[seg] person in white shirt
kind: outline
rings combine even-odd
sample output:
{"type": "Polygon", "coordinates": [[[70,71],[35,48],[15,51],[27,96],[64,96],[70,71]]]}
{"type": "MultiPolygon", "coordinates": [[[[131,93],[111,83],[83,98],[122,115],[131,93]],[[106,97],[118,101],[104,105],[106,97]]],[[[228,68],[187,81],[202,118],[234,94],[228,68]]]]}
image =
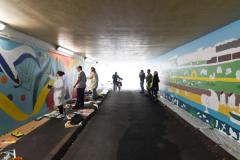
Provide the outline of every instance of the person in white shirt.
{"type": "Polygon", "coordinates": [[[93,100],[97,100],[97,94],[98,80],[98,75],[95,68],[93,67],[91,67],[90,77],[89,75],[88,79],[90,79],[90,89],[92,92],[92,98],[93,100]]]}
{"type": "Polygon", "coordinates": [[[60,113],[61,114],[56,117],[57,118],[63,118],[64,116],[64,107],[63,109],[64,101],[64,86],[65,86],[64,82],[63,77],[65,73],[62,71],[57,71],[57,72],[56,76],[49,75],[50,78],[54,80],[55,80],[53,85],[51,87],[49,84],[48,88],[51,89],[53,89],[54,93],[53,95],[54,103],[55,106],[58,107],[60,113]]]}

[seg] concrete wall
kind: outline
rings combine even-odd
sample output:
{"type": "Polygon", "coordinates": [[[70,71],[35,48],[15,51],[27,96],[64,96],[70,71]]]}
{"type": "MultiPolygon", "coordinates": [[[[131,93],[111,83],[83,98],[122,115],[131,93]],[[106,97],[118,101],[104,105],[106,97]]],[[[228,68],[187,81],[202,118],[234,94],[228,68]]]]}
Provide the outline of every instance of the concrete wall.
{"type": "Polygon", "coordinates": [[[48,110],[53,108],[53,101],[52,92],[47,89],[47,84],[52,83],[48,77],[49,74],[55,74],[57,70],[64,70],[66,74],[65,78],[66,86],[65,100],[71,98],[73,84],[77,77],[76,66],[80,65],[84,65],[84,58],[79,56],[72,57],[68,57],[57,54],[54,50],[54,46],[32,37],[16,31],[10,28],[8,28],[1,32],[0,33],[0,135],[10,131],[21,125],[22,125],[47,112],[48,110]]]}
{"type": "Polygon", "coordinates": [[[237,141],[240,141],[239,133],[240,135],[240,44],[238,39],[240,39],[240,34],[239,30],[240,26],[240,21],[235,22],[182,46],[179,47],[151,62],[155,64],[154,69],[160,71],[161,81],[160,94],[165,98],[205,122],[237,141]]]}

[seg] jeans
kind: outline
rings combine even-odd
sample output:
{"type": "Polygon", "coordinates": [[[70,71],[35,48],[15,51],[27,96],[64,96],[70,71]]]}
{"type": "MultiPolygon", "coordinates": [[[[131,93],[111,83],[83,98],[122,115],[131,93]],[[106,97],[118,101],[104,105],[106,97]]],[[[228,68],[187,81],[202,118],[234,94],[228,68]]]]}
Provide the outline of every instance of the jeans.
{"type": "Polygon", "coordinates": [[[140,81],[141,92],[144,92],[144,81],[140,81]]]}
{"type": "Polygon", "coordinates": [[[93,100],[96,100],[97,98],[97,93],[96,88],[92,90],[92,96],[93,100]]]}
{"type": "Polygon", "coordinates": [[[117,82],[113,82],[113,91],[116,91],[117,89],[117,82]]]}
{"type": "Polygon", "coordinates": [[[77,88],[77,100],[75,106],[76,108],[83,109],[84,107],[84,94],[85,88],[77,88]]]}
{"type": "Polygon", "coordinates": [[[153,94],[156,99],[158,94],[159,89],[157,88],[153,88],[153,94]]]}

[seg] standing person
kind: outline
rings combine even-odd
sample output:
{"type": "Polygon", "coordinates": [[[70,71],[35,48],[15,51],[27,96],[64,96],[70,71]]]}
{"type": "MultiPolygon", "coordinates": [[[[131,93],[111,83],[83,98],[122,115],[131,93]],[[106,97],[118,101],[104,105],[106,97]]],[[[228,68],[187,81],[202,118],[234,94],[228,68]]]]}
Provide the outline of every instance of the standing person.
{"type": "Polygon", "coordinates": [[[148,95],[150,96],[154,95],[152,93],[152,85],[153,77],[151,73],[151,70],[149,69],[147,70],[146,83],[146,87],[148,91],[148,95]]]}
{"type": "Polygon", "coordinates": [[[153,93],[155,100],[157,100],[157,96],[159,89],[159,83],[160,81],[158,76],[158,72],[156,71],[154,71],[153,82],[152,83],[152,87],[153,93]]]}
{"type": "Polygon", "coordinates": [[[145,74],[143,70],[141,70],[139,74],[140,81],[141,93],[144,93],[144,86],[145,74]]]}
{"type": "Polygon", "coordinates": [[[65,73],[62,71],[57,71],[57,72],[56,76],[49,75],[50,78],[55,80],[52,86],[50,84],[48,87],[49,89],[53,89],[54,91],[53,96],[54,100],[54,104],[57,108],[58,107],[60,114],[55,118],[62,118],[66,115],[64,115],[64,110],[63,106],[64,102],[64,85],[65,87],[63,77],[65,73]]]}
{"type": "Polygon", "coordinates": [[[118,76],[117,72],[114,72],[116,73],[112,76],[113,82],[113,90],[116,91],[118,86],[118,79],[122,80],[122,78],[118,76]]]}
{"type": "Polygon", "coordinates": [[[79,73],[78,79],[74,86],[75,89],[77,86],[77,100],[75,105],[73,109],[83,109],[84,107],[84,94],[86,86],[86,76],[83,70],[82,71],[82,66],[78,66],[77,69],[77,70],[79,73]]]}
{"type": "Polygon", "coordinates": [[[90,77],[89,75],[88,79],[90,79],[90,88],[92,91],[92,98],[93,100],[97,100],[97,94],[98,80],[98,75],[95,68],[93,67],[91,67],[90,77]]]}

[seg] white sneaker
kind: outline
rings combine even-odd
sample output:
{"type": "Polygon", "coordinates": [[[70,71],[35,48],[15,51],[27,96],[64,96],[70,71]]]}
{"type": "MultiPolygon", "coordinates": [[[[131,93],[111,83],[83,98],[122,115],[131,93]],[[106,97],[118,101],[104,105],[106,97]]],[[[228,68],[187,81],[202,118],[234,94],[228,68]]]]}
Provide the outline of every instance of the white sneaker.
{"type": "Polygon", "coordinates": [[[56,117],[57,118],[59,119],[64,118],[64,114],[61,114],[56,117]]]}
{"type": "Polygon", "coordinates": [[[96,109],[100,109],[99,108],[98,104],[94,104],[92,105],[96,107],[96,109]]]}

